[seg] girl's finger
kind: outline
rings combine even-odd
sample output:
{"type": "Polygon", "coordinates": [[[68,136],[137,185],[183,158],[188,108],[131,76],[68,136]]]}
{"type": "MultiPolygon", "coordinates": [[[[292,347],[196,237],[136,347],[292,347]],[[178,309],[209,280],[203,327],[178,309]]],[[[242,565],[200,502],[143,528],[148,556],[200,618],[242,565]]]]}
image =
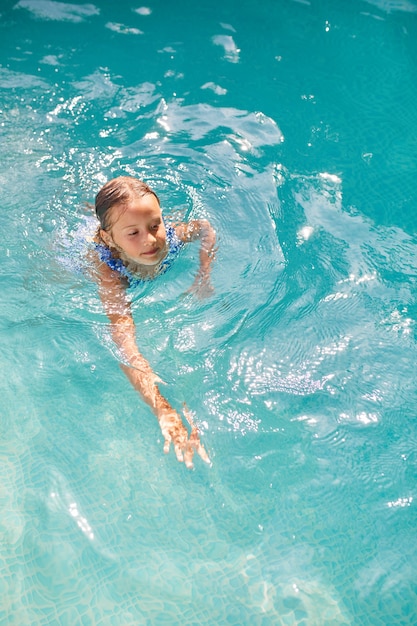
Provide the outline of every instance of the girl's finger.
{"type": "Polygon", "coordinates": [[[193,464],[192,460],[193,456],[193,450],[192,446],[188,445],[185,451],[184,458],[185,464],[188,469],[192,469],[194,467],[193,464]]]}
{"type": "Polygon", "coordinates": [[[184,460],[182,451],[180,447],[181,446],[176,445],[174,446],[177,459],[179,462],[183,462],[184,460]]]}
{"type": "Polygon", "coordinates": [[[188,422],[192,429],[194,429],[196,428],[194,424],[191,412],[188,409],[185,402],[183,404],[183,411],[186,418],[188,422]]]}
{"type": "Polygon", "coordinates": [[[204,462],[210,465],[211,465],[211,462],[209,457],[203,445],[199,442],[197,449],[197,452],[204,462]]]}

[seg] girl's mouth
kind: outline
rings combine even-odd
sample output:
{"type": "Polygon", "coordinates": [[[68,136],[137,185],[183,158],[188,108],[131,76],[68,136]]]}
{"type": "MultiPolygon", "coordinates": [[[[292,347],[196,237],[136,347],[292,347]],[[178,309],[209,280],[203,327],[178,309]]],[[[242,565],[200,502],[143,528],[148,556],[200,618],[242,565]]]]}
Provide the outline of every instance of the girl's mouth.
{"type": "Polygon", "coordinates": [[[159,248],[155,248],[155,249],[147,251],[142,253],[142,256],[154,256],[159,253],[159,248]]]}

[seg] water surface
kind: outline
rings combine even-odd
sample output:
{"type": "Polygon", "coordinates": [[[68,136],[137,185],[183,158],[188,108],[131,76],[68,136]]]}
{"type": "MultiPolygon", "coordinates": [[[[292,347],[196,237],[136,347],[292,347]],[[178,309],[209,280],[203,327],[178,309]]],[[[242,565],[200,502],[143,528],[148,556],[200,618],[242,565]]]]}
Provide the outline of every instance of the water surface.
{"type": "Polygon", "coordinates": [[[415,372],[416,196],[416,2],[379,0],[344,3],[308,0],[199,2],[93,3],[23,0],[1,4],[1,102],[0,182],[3,202],[0,219],[3,243],[1,318],[2,347],[1,462],[2,541],[0,623],[25,625],[228,624],[413,624],[416,620],[416,401],[415,372]],[[213,275],[215,295],[204,303],[183,294],[191,284],[198,260],[198,248],[189,246],[171,271],[133,298],[139,347],[165,382],[164,393],[177,408],[185,401],[195,414],[213,462],[210,469],[197,460],[192,473],[163,452],[157,422],[121,373],[94,284],[82,272],[82,236],[90,222],[89,204],[106,179],[121,174],[138,175],[156,189],[167,217],[208,217],[218,232],[219,249],[213,275]]]}

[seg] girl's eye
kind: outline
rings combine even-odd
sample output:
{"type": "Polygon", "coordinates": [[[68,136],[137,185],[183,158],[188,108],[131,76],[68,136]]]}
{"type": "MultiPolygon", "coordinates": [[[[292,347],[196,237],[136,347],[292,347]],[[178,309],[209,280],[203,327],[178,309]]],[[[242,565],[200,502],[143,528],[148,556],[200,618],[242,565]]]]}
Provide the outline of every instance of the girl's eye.
{"type": "Polygon", "coordinates": [[[133,231],[129,233],[129,236],[134,236],[138,234],[138,231],[133,231]]]}
{"type": "Polygon", "coordinates": [[[158,230],[159,226],[159,224],[156,224],[152,226],[151,229],[154,230],[158,230]]]}

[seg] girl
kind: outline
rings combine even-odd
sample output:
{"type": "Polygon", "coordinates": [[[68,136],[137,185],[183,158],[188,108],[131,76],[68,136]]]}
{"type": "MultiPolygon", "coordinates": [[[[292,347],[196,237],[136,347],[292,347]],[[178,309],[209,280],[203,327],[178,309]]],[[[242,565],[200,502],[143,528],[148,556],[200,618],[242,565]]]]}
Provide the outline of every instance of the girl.
{"type": "Polygon", "coordinates": [[[201,297],[206,297],[213,291],[210,281],[210,269],[214,254],[215,232],[207,220],[196,220],[173,227],[164,223],[158,197],[143,181],[127,176],[121,176],[106,183],[96,196],[95,209],[100,224],[95,239],[95,256],[100,296],[111,325],[112,338],[129,365],[121,364],[122,369],[134,387],[138,391],[157,417],[165,441],[164,452],[168,453],[171,441],[174,446],[177,458],[189,468],[193,467],[192,459],[195,450],[205,462],[210,463],[209,457],[200,441],[197,427],[193,423],[190,415],[184,407],[184,413],[191,427],[190,437],[179,415],[161,394],[156,383],[161,382],[137,348],[135,327],[125,288],[144,280],[150,280],[167,271],[184,243],[200,239],[200,267],[190,291],[201,297]]]}

